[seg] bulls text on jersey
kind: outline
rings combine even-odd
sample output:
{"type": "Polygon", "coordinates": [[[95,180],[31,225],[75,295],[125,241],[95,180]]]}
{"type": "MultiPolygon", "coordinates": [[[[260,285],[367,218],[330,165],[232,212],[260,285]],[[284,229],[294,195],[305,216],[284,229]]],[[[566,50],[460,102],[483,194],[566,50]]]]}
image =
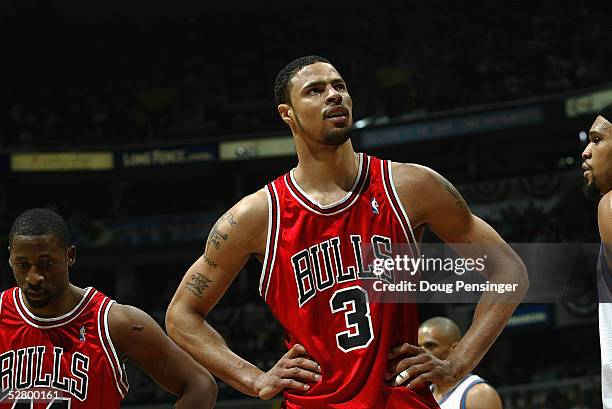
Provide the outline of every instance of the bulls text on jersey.
{"type": "Polygon", "coordinates": [[[61,363],[64,352],[63,348],[54,347],[52,352],[47,350],[46,346],[38,346],[6,351],[0,355],[0,401],[6,397],[11,391],[26,390],[32,388],[51,388],[68,393],[81,401],[85,401],[87,397],[88,383],[89,358],[78,352],[72,353],[71,364],[71,373],[61,373],[61,363]],[[52,359],[52,373],[43,373],[43,362],[47,359],[52,359]]]}
{"type": "MultiPolygon", "coordinates": [[[[389,283],[393,282],[393,271],[386,271],[379,275],[374,273],[373,262],[369,262],[372,257],[370,257],[369,247],[364,247],[368,252],[364,257],[362,249],[362,235],[349,235],[354,257],[353,263],[345,267],[340,249],[343,244],[339,236],[325,240],[296,252],[291,258],[299,295],[299,306],[301,307],[316,295],[317,291],[321,292],[333,287],[335,283],[343,283],[358,280],[371,279],[383,280],[389,283]],[[364,263],[364,258],[369,261],[364,263]],[[332,264],[332,252],[334,261],[332,264]]],[[[374,259],[392,259],[392,242],[389,237],[374,235],[369,239],[374,259]]]]}

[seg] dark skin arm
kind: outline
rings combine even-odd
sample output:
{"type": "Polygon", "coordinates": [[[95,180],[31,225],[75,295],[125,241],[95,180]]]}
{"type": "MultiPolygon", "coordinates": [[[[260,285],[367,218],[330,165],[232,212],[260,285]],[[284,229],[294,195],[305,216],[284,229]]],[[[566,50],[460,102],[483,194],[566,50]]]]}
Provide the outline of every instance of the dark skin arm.
{"type": "Polygon", "coordinates": [[[612,191],[610,191],[600,199],[598,207],[598,225],[601,239],[604,244],[605,256],[608,268],[608,271],[612,272],[612,191]]]}
{"type": "Polygon", "coordinates": [[[118,304],[113,304],[109,313],[109,328],[112,340],[118,353],[122,360],[129,358],[141,368],[164,389],[176,395],[178,399],[175,408],[186,409],[194,409],[213,408],[217,394],[217,390],[215,382],[211,375],[199,365],[184,351],[168,338],[161,328],[149,315],[134,307],[118,304]]]}
{"type": "Polygon", "coordinates": [[[498,294],[484,291],[475,310],[472,324],[460,342],[446,360],[439,360],[421,347],[405,344],[393,349],[390,354],[390,359],[405,356],[410,356],[389,367],[387,379],[392,380],[403,371],[407,369],[407,376],[397,380],[401,383],[410,378],[409,387],[414,388],[422,386],[424,382],[430,381],[440,385],[452,385],[472,370],[481,360],[505,326],[516,307],[521,302],[528,287],[528,277],[524,265],[518,256],[488,224],[471,213],[468,206],[454,186],[439,174],[428,168],[422,166],[396,163],[392,167],[394,183],[404,207],[407,211],[414,227],[421,228],[426,225],[438,236],[452,247],[464,258],[477,258],[487,254],[486,269],[483,273],[491,283],[518,283],[517,293],[498,294]]]}
{"type": "Polygon", "coordinates": [[[267,373],[261,370],[232,351],[219,333],[205,321],[206,316],[218,302],[251,255],[255,255],[261,260],[265,251],[268,223],[268,204],[265,191],[261,190],[240,201],[218,220],[209,234],[204,254],[189,268],[177,290],[167,311],[166,324],[170,337],[200,363],[218,377],[231,386],[246,394],[264,399],[270,399],[286,388],[306,390],[310,387],[308,383],[316,382],[320,378],[318,364],[308,358],[305,348],[299,344],[290,349],[267,373]]]}

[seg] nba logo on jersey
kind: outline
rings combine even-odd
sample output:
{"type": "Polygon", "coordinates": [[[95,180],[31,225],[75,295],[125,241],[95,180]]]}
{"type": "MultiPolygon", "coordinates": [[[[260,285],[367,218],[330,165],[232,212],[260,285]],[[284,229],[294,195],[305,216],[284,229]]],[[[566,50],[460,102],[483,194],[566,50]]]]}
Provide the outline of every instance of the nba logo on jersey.
{"type": "Polygon", "coordinates": [[[379,214],[378,205],[379,207],[379,205],[374,197],[373,196],[371,203],[372,209],[372,213],[375,215],[379,214]]]}
{"type": "Polygon", "coordinates": [[[81,342],[85,342],[86,332],[85,328],[83,325],[80,329],[79,334],[79,339],[81,342]]]}

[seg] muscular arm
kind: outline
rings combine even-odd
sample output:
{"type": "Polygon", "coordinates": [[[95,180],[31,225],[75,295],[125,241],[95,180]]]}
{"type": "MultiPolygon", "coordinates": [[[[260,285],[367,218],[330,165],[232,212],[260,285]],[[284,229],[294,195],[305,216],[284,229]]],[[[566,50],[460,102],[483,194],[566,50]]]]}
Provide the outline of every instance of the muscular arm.
{"type": "Polygon", "coordinates": [[[612,272],[612,190],[605,195],[601,199],[598,206],[598,223],[601,240],[604,244],[605,253],[605,257],[608,267],[608,271],[612,272]]]}
{"type": "Polygon", "coordinates": [[[109,326],[112,340],[121,357],[130,359],[140,367],[162,387],[179,397],[175,408],[187,409],[192,408],[212,408],[215,402],[217,394],[216,385],[211,375],[173,342],[166,335],[156,322],[149,315],[134,307],[114,303],[109,312],[109,326]]]}
{"type": "Polygon", "coordinates": [[[488,224],[471,213],[466,203],[457,190],[443,177],[430,169],[416,165],[394,164],[392,169],[394,181],[402,202],[412,220],[414,226],[426,225],[444,241],[453,247],[463,258],[481,258],[485,251],[487,256],[485,275],[491,283],[517,283],[517,293],[498,294],[493,292],[484,292],[475,310],[472,324],[469,329],[448,358],[456,381],[472,370],[481,360],[505,326],[516,307],[524,297],[528,287],[528,279],[526,270],[521,260],[500,236],[488,224]]]}
{"type": "Polygon", "coordinates": [[[204,253],[188,270],[178,288],[168,308],[166,316],[166,327],[171,338],[199,362],[229,385],[251,396],[257,396],[254,386],[254,380],[263,372],[231,351],[220,334],[205,321],[206,316],[226,291],[246,262],[252,253],[263,253],[266,239],[268,211],[266,193],[262,190],[241,200],[218,220],[210,231],[204,253]]]}
{"type": "Polygon", "coordinates": [[[466,399],[466,409],[502,409],[502,402],[500,397],[493,387],[485,383],[474,385],[468,392],[466,399]]]}
{"type": "Polygon", "coordinates": [[[306,352],[301,345],[296,345],[269,371],[265,373],[233,352],[220,334],[205,321],[206,316],[226,291],[251,254],[263,256],[265,250],[268,221],[268,204],[265,191],[261,190],[254,194],[244,198],[219,219],[210,232],[204,253],[187,271],[170,304],[166,316],[166,326],[170,337],[200,363],[218,377],[231,386],[246,394],[268,399],[274,396],[284,388],[308,389],[309,386],[293,378],[316,380],[317,364],[305,358],[301,358],[306,352]]]}

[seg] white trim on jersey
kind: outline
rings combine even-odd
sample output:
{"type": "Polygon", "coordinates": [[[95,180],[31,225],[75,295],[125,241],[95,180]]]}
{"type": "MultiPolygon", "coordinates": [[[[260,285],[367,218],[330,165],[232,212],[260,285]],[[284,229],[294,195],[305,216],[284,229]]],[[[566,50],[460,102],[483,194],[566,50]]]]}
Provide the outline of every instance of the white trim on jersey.
{"type": "Polygon", "coordinates": [[[50,329],[59,327],[68,324],[78,317],[81,314],[76,314],[67,321],[54,325],[38,325],[30,320],[32,319],[46,323],[50,323],[62,320],[68,317],[82,307],[83,311],[93,299],[97,291],[91,287],[87,287],[84,295],[77,305],[69,312],[59,317],[47,318],[39,317],[31,313],[23,301],[23,295],[20,289],[18,288],[14,291],[13,296],[16,311],[25,322],[34,327],[40,329],[50,329]],[[87,303],[83,305],[86,299],[87,303]],[[26,315],[21,312],[24,311],[26,315]],[[92,294],[91,291],[95,291],[92,294]]]}
{"type": "Polygon", "coordinates": [[[1,294],[0,292],[0,318],[1,320],[2,306],[3,297],[5,293],[5,292],[4,290],[1,294]]]}
{"type": "Polygon", "coordinates": [[[269,209],[268,212],[268,230],[264,257],[260,279],[259,292],[261,297],[266,301],[276,256],[279,231],[280,231],[280,203],[277,190],[273,181],[266,188],[269,209]],[[271,186],[274,194],[269,191],[269,186],[271,186]],[[272,227],[275,223],[275,231],[272,231],[273,227],[272,227]],[[274,204],[272,201],[272,196],[274,196],[274,204]],[[275,207],[276,212],[272,211],[275,207]]]}
{"type": "MultiPolygon", "coordinates": [[[[410,244],[411,236],[414,241],[414,235],[411,229],[410,223],[408,221],[408,227],[410,230],[410,237],[402,222],[402,217],[398,211],[393,203],[394,202],[390,192],[388,191],[387,186],[384,175],[385,173],[384,162],[386,161],[380,160],[381,171],[381,176],[382,184],[388,200],[390,206],[399,222],[399,224],[403,232],[407,242],[413,258],[415,257],[413,249],[410,244]]],[[[403,212],[403,207],[401,203],[395,194],[393,183],[391,176],[391,172],[390,168],[391,162],[387,160],[389,167],[388,174],[390,178],[390,183],[392,186],[393,193],[395,198],[398,202],[401,209],[403,212]]],[[[418,245],[417,250],[418,252],[418,245]]]]}
{"type": "Polygon", "coordinates": [[[278,238],[280,230],[280,215],[281,213],[279,196],[274,183],[271,184],[275,194],[276,206],[276,230],[274,240],[274,246],[273,250],[272,259],[270,263],[269,271],[269,275],[266,287],[264,294],[264,300],[266,300],[270,284],[272,277],[271,277],[274,267],[277,252],[278,242],[278,238]]]}
{"type": "Polygon", "coordinates": [[[358,173],[353,184],[349,190],[344,197],[337,201],[333,203],[327,205],[323,205],[318,202],[311,197],[300,187],[295,178],[294,174],[295,168],[291,169],[290,173],[290,177],[294,185],[298,191],[312,202],[322,209],[327,209],[335,207],[341,204],[349,199],[361,179],[363,162],[363,154],[359,152],[358,173]]]}
{"type": "Polygon", "coordinates": [[[110,300],[104,309],[104,313],[102,310],[105,302],[108,298],[106,298],[101,304],[98,313],[98,334],[100,341],[113,373],[115,380],[115,384],[122,398],[125,398],[125,394],[122,385],[126,392],[129,390],[129,385],[126,386],[123,380],[125,369],[120,363],[108,329],[108,314],[111,307],[115,302],[114,300],[110,300]],[[107,342],[111,351],[109,352],[106,346],[107,342]],[[104,326],[104,332],[102,332],[102,326],[104,326]],[[100,318],[102,314],[102,321],[100,318]]]}
{"type": "Polygon", "coordinates": [[[267,270],[267,263],[269,256],[269,251],[270,242],[272,235],[272,216],[273,218],[272,209],[273,208],[272,199],[268,187],[265,188],[266,195],[268,202],[268,220],[267,235],[265,249],[264,259],[262,265],[262,269],[260,274],[259,287],[259,292],[260,296],[264,297],[263,287],[266,274],[267,270]]]}
{"type": "Polygon", "coordinates": [[[418,242],[415,237],[413,229],[409,218],[400,199],[399,195],[394,184],[392,169],[392,162],[388,160],[388,171],[391,188],[399,206],[402,214],[404,218],[408,225],[412,239],[419,257],[420,255],[420,248],[418,242]]]}
{"type": "MultiPolygon", "coordinates": [[[[477,375],[473,374],[468,374],[461,380],[450,390],[442,396],[441,400],[438,403],[441,409],[465,409],[465,404],[468,392],[474,387],[479,384],[487,383],[484,379],[477,375]]],[[[432,385],[430,389],[435,393],[435,385],[432,385]]]]}
{"type": "Polygon", "coordinates": [[[601,365],[601,390],[603,406],[604,409],[612,409],[612,303],[599,303],[598,310],[598,321],[600,345],[601,365]]]}
{"type": "Polygon", "coordinates": [[[331,208],[344,203],[353,193],[357,193],[350,203],[346,204],[337,211],[329,213],[324,213],[319,211],[311,205],[303,201],[300,197],[296,195],[287,179],[287,175],[284,176],[284,181],[288,190],[294,199],[304,207],[316,214],[324,216],[331,216],[343,212],[352,206],[359,198],[363,190],[366,185],[365,180],[369,172],[370,158],[368,155],[366,165],[365,174],[362,178],[361,173],[361,166],[360,166],[358,175],[353,185],[345,197],[339,201],[329,205],[322,206],[317,202],[315,201],[302,190],[294,179],[292,174],[290,171],[290,176],[297,190],[307,198],[322,209],[331,208]],[[362,179],[364,179],[364,183],[362,183],[359,191],[354,192],[356,185],[362,179]]]}

